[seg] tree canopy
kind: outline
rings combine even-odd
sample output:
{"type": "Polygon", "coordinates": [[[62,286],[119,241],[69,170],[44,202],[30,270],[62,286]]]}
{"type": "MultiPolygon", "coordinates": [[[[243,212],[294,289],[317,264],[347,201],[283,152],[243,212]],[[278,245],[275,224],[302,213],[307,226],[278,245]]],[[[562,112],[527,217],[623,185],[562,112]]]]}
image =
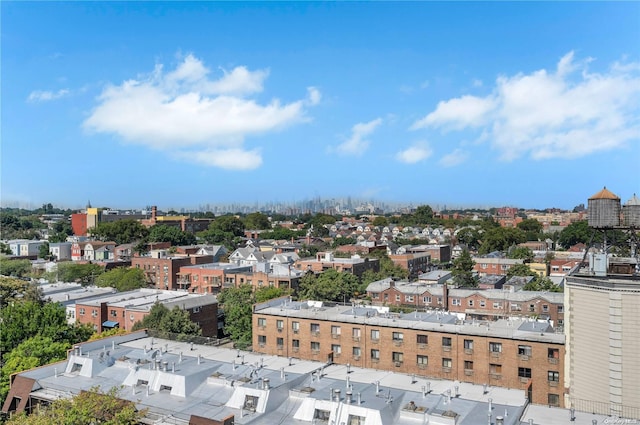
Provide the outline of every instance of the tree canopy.
{"type": "Polygon", "coordinates": [[[531,262],[534,258],[534,254],[532,250],[526,247],[521,246],[519,247],[515,247],[511,250],[510,250],[508,254],[508,258],[515,259],[523,259],[525,263],[531,262]]]}
{"type": "Polygon", "coordinates": [[[16,259],[0,258],[0,272],[2,275],[16,277],[23,277],[28,275],[32,272],[32,268],[30,260],[25,259],[16,259]]]}
{"type": "Polygon", "coordinates": [[[102,274],[95,279],[96,286],[103,287],[111,287],[115,288],[119,291],[122,292],[145,287],[146,286],[146,282],[143,270],[135,268],[118,267],[102,274]]]}
{"type": "Polygon", "coordinates": [[[96,424],[113,425],[135,425],[140,423],[147,410],[138,411],[134,403],[119,397],[118,393],[121,389],[115,387],[104,393],[96,386],[88,391],[83,391],[71,399],[59,399],[50,404],[29,415],[23,414],[15,415],[8,421],[6,425],[47,425],[51,424],[70,425],[92,425],[96,424]]]}
{"type": "Polygon", "coordinates": [[[526,241],[526,235],[524,231],[517,228],[495,227],[484,232],[482,236],[482,243],[479,249],[479,254],[486,254],[495,251],[506,251],[512,246],[526,241]]]}
{"type": "Polygon", "coordinates": [[[348,301],[358,293],[362,293],[361,283],[357,277],[352,274],[343,272],[339,272],[333,269],[329,269],[318,275],[311,273],[306,274],[300,281],[298,292],[298,298],[303,299],[325,301],[335,301],[339,302],[348,301]]]}
{"type": "Polygon", "coordinates": [[[73,262],[62,262],[57,264],[57,271],[48,273],[48,277],[52,278],[48,280],[52,281],[56,277],[58,281],[65,282],[78,282],[84,285],[93,284],[96,278],[104,272],[104,267],[97,264],[93,264],[89,263],[85,264],[80,264],[73,262]]]}
{"type": "Polygon", "coordinates": [[[249,229],[256,230],[260,230],[271,229],[271,223],[266,215],[259,212],[251,213],[244,217],[244,228],[249,229]]]}
{"type": "Polygon", "coordinates": [[[119,244],[126,244],[145,239],[149,234],[149,230],[138,221],[131,219],[125,219],[112,222],[102,222],[88,231],[91,235],[100,240],[105,241],[113,241],[119,244]]]}
{"type": "Polygon", "coordinates": [[[149,229],[149,233],[147,239],[150,242],[169,242],[172,246],[191,245],[196,243],[196,238],[194,234],[183,231],[177,227],[165,225],[154,225],[149,229]]]}
{"type": "Polygon", "coordinates": [[[148,315],[144,317],[142,321],[136,322],[132,328],[133,331],[141,329],[150,329],[160,333],[171,334],[177,334],[178,338],[189,336],[196,336],[201,334],[201,330],[197,323],[191,321],[189,314],[186,310],[182,310],[177,306],[170,310],[166,307],[157,301],[152,307],[148,315]]]}
{"type": "Polygon", "coordinates": [[[451,271],[454,282],[460,287],[478,287],[478,280],[473,271],[475,263],[468,250],[463,250],[461,254],[458,258],[454,259],[452,263],[453,267],[451,271]]]}

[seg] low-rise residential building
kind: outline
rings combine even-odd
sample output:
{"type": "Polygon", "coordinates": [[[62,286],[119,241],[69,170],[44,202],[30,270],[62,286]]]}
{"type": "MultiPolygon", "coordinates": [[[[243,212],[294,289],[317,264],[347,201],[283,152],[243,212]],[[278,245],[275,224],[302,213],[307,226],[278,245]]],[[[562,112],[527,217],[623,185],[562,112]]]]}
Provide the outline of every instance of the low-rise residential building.
{"type": "Polygon", "coordinates": [[[426,252],[415,252],[417,253],[394,254],[389,256],[393,263],[398,266],[409,272],[409,278],[412,279],[417,278],[417,276],[429,270],[431,262],[431,255],[426,252]]]}
{"type": "Polygon", "coordinates": [[[155,303],[160,303],[171,309],[176,306],[189,312],[191,320],[200,325],[203,336],[217,336],[218,330],[217,316],[218,310],[216,297],[212,295],[192,294],[182,291],[169,291],[144,288],[120,293],[113,293],[88,299],[75,300],[75,318],[78,323],[89,324],[98,332],[116,327],[130,331],[135,323],[142,320],[148,314],[155,303]]]}
{"type": "Polygon", "coordinates": [[[71,260],[71,256],[72,242],[62,242],[58,243],[49,243],[49,253],[55,260],[60,261],[71,260]]]}
{"type": "Polygon", "coordinates": [[[194,265],[212,263],[214,258],[210,255],[171,255],[165,250],[155,250],[144,256],[134,256],[131,261],[131,266],[143,270],[148,283],[153,285],[158,289],[164,289],[171,290],[180,289],[179,276],[180,267],[188,265],[194,265]]]}
{"type": "Polygon", "coordinates": [[[431,261],[441,263],[447,263],[451,261],[451,246],[447,244],[432,244],[430,245],[408,245],[402,246],[397,249],[395,254],[399,255],[409,253],[425,253],[430,255],[431,261]]]}
{"type": "Polygon", "coordinates": [[[565,338],[547,322],[522,319],[501,320],[492,322],[465,321],[458,315],[439,312],[395,314],[382,307],[328,305],[315,301],[293,302],[282,298],[254,306],[253,323],[253,350],[264,354],[331,362],[339,364],[411,374],[423,378],[443,379],[524,390],[531,403],[564,406],[563,393],[565,338]]]}
{"type": "Polygon", "coordinates": [[[11,251],[12,255],[22,257],[30,257],[37,258],[39,253],[40,247],[46,243],[46,241],[35,240],[19,239],[14,240],[10,240],[6,243],[11,251]]]}
{"type": "Polygon", "coordinates": [[[509,269],[513,266],[519,264],[523,264],[525,260],[519,259],[512,259],[496,257],[473,257],[473,261],[475,262],[474,269],[480,276],[487,275],[506,275],[509,269]]]}
{"type": "Polygon", "coordinates": [[[315,259],[298,260],[295,264],[295,268],[304,272],[309,271],[319,273],[331,269],[341,272],[349,273],[360,277],[365,271],[370,270],[378,272],[380,268],[380,263],[378,259],[362,258],[358,256],[353,256],[350,258],[337,258],[330,252],[321,252],[317,254],[315,259]]]}
{"type": "MultiPolygon", "coordinates": [[[[527,423],[558,425],[566,423],[569,417],[569,410],[526,403],[526,391],[459,381],[442,380],[339,363],[330,363],[281,357],[151,337],[144,330],[132,333],[79,344],[70,350],[65,360],[16,374],[2,409],[4,413],[31,413],[57,399],[72,397],[92,387],[99,387],[106,392],[115,389],[120,400],[133,403],[144,416],[140,422],[145,424],[238,425],[317,425],[324,424],[373,425],[392,424],[396,425],[435,424],[476,425],[486,423],[512,425],[527,423]]],[[[583,424],[595,419],[601,423],[607,417],[575,411],[576,423],[583,424]]]]}

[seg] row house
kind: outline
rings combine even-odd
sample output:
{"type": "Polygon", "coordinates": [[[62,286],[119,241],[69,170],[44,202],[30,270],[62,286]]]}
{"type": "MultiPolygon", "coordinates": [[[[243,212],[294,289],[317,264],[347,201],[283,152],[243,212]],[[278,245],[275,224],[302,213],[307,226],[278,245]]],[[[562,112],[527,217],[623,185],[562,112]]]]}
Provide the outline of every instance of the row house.
{"type": "Polygon", "coordinates": [[[541,291],[518,291],[512,292],[500,290],[484,290],[459,288],[448,290],[448,308],[449,312],[465,313],[468,318],[480,320],[493,320],[506,317],[531,317],[548,320],[556,326],[564,327],[564,294],[560,293],[541,291]]]}
{"type": "Polygon", "coordinates": [[[474,269],[480,276],[489,275],[506,275],[510,268],[515,265],[524,263],[524,259],[514,259],[490,257],[473,257],[473,261],[475,262],[474,269]]]}
{"type": "Polygon", "coordinates": [[[212,255],[175,255],[171,256],[167,255],[167,251],[162,250],[158,251],[152,251],[148,256],[133,256],[131,266],[143,270],[146,279],[148,283],[153,285],[158,289],[164,289],[171,290],[180,289],[179,274],[181,266],[212,263],[213,259],[212,255]]]}
{"type": "Polygon", "coordinates": [[[315,259],[309,260],[300,260],[295,263],[295,268],[304,272],[311,271],[315,273],[319,273],[331,269],[341,272],[349,273],[359,277],[369,269],[377,273],[380,269],[380,263],[379,259],[361,258],[358,256],[353,256],[350,258],[335,258],[331,252],[321,252],[317,254],[315,259]]]}
{"type": "Polygon", "coordinates": [[[153,289],[144,288],[136,290],[99,296],[88,299],[76,300],[75,305],[75,322],[92,326],[95,331],[99,332],[115,328],[131,331],[134,324],[142,320],[148,314],[155,303],[160,303],[170,310],[176,307],[188,311],[191,320],[200,326],[203,336],[218,336],[218,325],[217,321],[218,313],[217,298],[212,295],[191,294],[180,291],[161,291],[153,289]]]}
{"type": "Polygon", "coordinates": [[[441,313],[424,313],[390,314],[387,309],[359,306],[331,306],[318,302],[291,302],[284,298],[254,305],[252,322],[253,332],[252,350],[259,353],[341,364],[408,374],[431,379],[441,379],[523,390],[531,403],[563,407],[565,339],[563,334],[556,333],[550,323],[515,319],[486,323],[460,321],[456,315],[441,313]]]}
{"type": "Polygon", "coordinates": [[[20,239],[12,240],[7,242],[12,255],[16,256],[27,257],[32,257],[36,258],[39,254],[40,247],[46,243],[46,241],[20,239]]]}
{"type": "Polygon", "coordinates": [[[228,274],[235,274],[243,272],[250,272],[254,266],[246,265],[238,265],[230,263],[224,263],[214,262],[203,264],[181,266],[178,275],[178,289],[185,290],[194,293],[203,293],[218,294],[223,288],[228,274]]]}
{"type": "Polygon", "coordinates": [[[497,289],[476,289],[450,288],[446,285],[431,285],[418,282],[396,282],[391,278],[370,283],[367,288],[367,294],[373,305],[412,307],[418,309],[441,309],[456,313],[465,313],[469,318],[481,320],[494,320],[506,317],[532,317],[547,320],[558,326],[564,326],[564,298],[562,293],[558,293],[542,291],[509,291],[497,289]]]}
{"type": "Polygon", "coordinates": [[[446,285],[440,285],[436,286],[417,282],[401,282],[396,283],[393,278],[388,278],[370,283],[367,287],[367,296],[370,297],[372,304],[389,306],[387,305],[410,307],[422,309],[446,309],[447,293],[448,289],[446,285]]]}
{"type": "Polygon", "coordinates": [[[301,279],[306,273],[295,269],[288,265],[276,265],[271,267],[268,264],[255,266],[252,271],[244,271],[236,273],[226,273],[223,288],[234,287],[246,284],[252,286],[254,290],[264,287],[276,287],[284,290],[297,291],[301,279]]]}
{"type": "Polygon", "coordinates": [[[49,243],[49,253],[55,260],[60,261],[71,260],[72,242],[60,242],[58,243],[49,243]]]}

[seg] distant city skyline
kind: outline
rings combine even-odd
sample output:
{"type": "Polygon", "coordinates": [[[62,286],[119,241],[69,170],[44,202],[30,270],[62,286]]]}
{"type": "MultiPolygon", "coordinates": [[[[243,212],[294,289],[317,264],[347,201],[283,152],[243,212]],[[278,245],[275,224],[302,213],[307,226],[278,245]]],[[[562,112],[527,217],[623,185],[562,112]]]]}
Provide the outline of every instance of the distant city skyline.
{"type": "Polygon", "coordinates": [[[351,198],[392,204],[446,206],[461,208],[514,206],[527,209],[561,208],[569,211],[605,186],[625,201],[640,190],[640,58],[638,53],[640,2],[99,2],[3,2],[0,12],[2,23],[2,142],[0,200],[3,206],[51,204],[79,209],[90,199],[95,205],[126,208],[158,207],[196,209],[202,204],[221,205],[291,204],[314,199],[351,198]]]}

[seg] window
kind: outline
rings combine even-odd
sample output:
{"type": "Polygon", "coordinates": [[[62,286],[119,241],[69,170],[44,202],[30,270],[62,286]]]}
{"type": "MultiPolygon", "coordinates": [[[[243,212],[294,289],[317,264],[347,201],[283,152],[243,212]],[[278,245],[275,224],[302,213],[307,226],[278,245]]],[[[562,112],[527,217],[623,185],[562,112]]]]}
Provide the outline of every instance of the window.
{"type": "Polygon", "coordinates": [[[442,337],[442,346],[450,348],[452,344],[452,339],[449,337],[442,337]]]}
{"type": "Polygon", "coordinates": [[[278,349],[283,349],[284,343],[284,339],[282,338],[277,338],[277,345],[278,349]]]}
{"type": "Polygon", "coordinates": [[[500,375],[502,372],[502,365],[498,364],[490,364],[489,372],[492,374],[496,375],[500,375]]]}
{"type": "Polygon", "coordinates": [[[521,311],[522,309],[520,304],[516,303],[512,303],[510,309],[511,307],[511,311],[521,311]]]}
{"type": "Polygon", "coordinates": [[[310,326],[311,333],[315,335],[318,335],[320,331],[320,325],[316,323],[311,323],[310,326]]]}
{"type": "Polygon", "coordinates": [[[500,302],[494,302],[493,305],[493,309],[501,309],[502,307],[502,303],[500,302]]]}
{"type": "Polygon", "coordinates": [[[523,378],[531,378],[531,369],[529,368],[519,367],[518,370],[518,377],[523,378]]]}
{"type": "Polygon", "coordinates": [[[551,406],[558,407],[559,405],[559,395],[557,394],[548,393],[548,404],[551,406]]]}
{"type": "Polygon", "coordinates": [[[448,358],[443,358],[442,361],[442,367],[445,368],[451,368],[452,366],[452,359],[448,358]]]}
{"type": "Polygon", "coordinates": [[[417,355],[417,363],[418,367],[420,367],[425,368],[428,364],[428,356],[424,355],[417,355]]]}
{"type": "Polygon", "coordinates": [[[300,341],[297,339],[293,339],[292,342],[292,347],[294,350],[298,350],[300,346],[300,341]]]}
{"type": "Polygon", "coordinates": [[[80,308],[79,311],[79,313],[77,314],[81,315],[85,315],[85,310],[84,308],[80,308]]]}
{"type": "Polygon", "coordinates": [[[359,328],[353,328],[352,331],[352,337],[354,341],[360,341],[361,335],[361,329],[359,328]]]}
{"type": "Polygon", "coordinates": [[[331,333],[332,337],[339,337],[341,333],[341,329],[340,326],[331,326],[331,333]]]}
{"type": "Polygon", "coordinates": [[[277,320],[276,323],[277,327],[276,325],[278,331],[281,332],[284,327],[284,321],[282,320],[277,320]]]}
{"type": "Polygon", "coordinates": [[[429,304],[433,301],[431,301],[431,297],[427,296],[426,296],[424,298],[423,296],[423,301],[425,304],[429,304]]]}
{"type": "Polygon", "coordinates": [[[543,312],[548,312],[549,310],[549,306],[547,304],[543,304],[542,309],[543,312]]]}
{"type": "Polygon", "coordinates": [[[95,309],[93,309],[91,314],[93,318],[94,317],[97,317],[98,315],[98,311],[95,309]]]}
{"type": "Polygon", "coordinates": [[[401,300],[401,296],[400,295],[396,295],[395,298],[395,300],[399,302],[401,300]]]}
{"type": "Polygon", "coordinates": [[[551,382],[559,382],[559,372],[555,371],[548,371],[548,381],[551,382]]]}
{"type": "Polygon", "coordinates": [[[375,292],[376,293],[371,293],[372,299],[379,299],[379,293],[375,292]]]}
{"type": "Polygon", "coordinates": [[[349,415],[347,424],[345,425],[365,425],[366,421],[366,418],[361,416],[353,415],[349,415]]]}
{"type": "Polygon", "coordinates": [[[428,335],[420,334],[418,334],[417,337],[417,342],[418,344],[427,345],[428,343],[428,335]]]}
{"type": "Polygon", "coordinates": [[[456,298],[452,299],[452,305],[455,306],[460,306],[461,304],[461,303],[460,299],[454,299],[456,298]]]}
{"type": "Polygon", "coordinates": [[[473,361],[464,361],[464,369],[467,370],[473,370],[473,361]]]}
{"type": "Polygon", "coordinates": [[[296,321],[292,322],[292,329],[294,333],[299,333],[300,325],[300,323],[296,321]]]}
{"type": "Polygon", "coordinates": [[[473,344],[474,346],[473,340],[467,339],[465,339],[464,342],[464,348],[466,352],[472,352],[473,350],[473,344]]]}
{"type": "Polygon", "coordinates": [[[258,338],[258,342],[260,346],[264,346],[265,345],[267,341],[267,337],[264,335],[259,335],[258,338]]]}
{"type": "Polygon", "coordinates": [[[374,361],[379,361],[380,357],[380,351],[376,349],[371,349],[371,359],[374,361]]]}
{"type": "Polygon", "coordinates": [[[530,304],[529,307],[529,312],[534,312],[535,310],[535,306],[534,304],[530,304]]]}
{"type": "Polygon", "coordinates": [[[557,305],[557,312],[559,313],[563,313],[564,311],[564,307],[563,305],[559,305],[558,307],[557,305]]]}
{"type": "Polygon", "coordinates": [[[332,344],[331,346],[331,350],[334,354],[338,355],[341,354],[341,345],[337,344],[332,344]]]}
{"type": "Polygon", "coordinates": [[[371,339],[377,341],[380,339],[380,334],[379,330],[371,330],[371,339]]]}
{"type": "Polygon", "coordinates": [[[266,318],[258,318],[258,326],[262,328],[265,328],[266,326],[266,318]]]}
{"type": "Polygon", "coordinates": [[[559,359],[559,349],[552,348],[548,348],[548,358],[551,359],[555,359],[555,360],[559,359]]]}
{"type": "Polygon", "coordinates": [[[320,350],[320,342],[314,341],[310,343],[311,350],[315,352],[321,351],[320,350]]]}
{"type": "Polygon", "coordinates": [[[110,315],[113,317],[117,317],[117,311],[115,310],[110,310],[110,315]]]}
{"type": "Polygon", "coordinates": [[[493,353],[501,353],[502,351],[502,344],[500,343],[494,342],[490,342],[489,345],[489,351],[493,353]]]}
{"type": "Polygon", "coordinates": [[[532,354],[532,347],[527,345],[519,345],[518,348],[518,355],[521,356],[525,356],[530,357],[532,354]]]}
{"type": "Polygon", "coordinates": [[[403,353],[401,352],[392,352],[392,358],[393,362],[398,363],[402,363],[403,361],[403,353]]]}
{"type": "Polygon", "coordinates": [[[355,358],[359,358],[361,355],[361,348],[359,347],[353,347],[352,350],[352,356],[355,358]]]}
{"type": "Polygon", "coordinates": [[[245,409],[252,412],[255,412],[260,397],[256,396],[246,395],[245,397],[245,401],[243,407],[245,409]]]}
{"type": "Polygon", "coordinates": [[[483,308],[486,307],[486,303],[485,300],[480,300],[479,304],[481,305],[479,306],[483,308]]]}
{"type": "Polygon", "coordinates": [[[392,334],[392,338],[394,342],[403,342],[403,333],[399,332],[393,332],[392,334]]]}
{"type": "Polygon", "coordinates": [[[474,305],[474,301],[473,299],[469,299],[468,301],[468,305],[469,307],[473,307],[474,305]]]}

